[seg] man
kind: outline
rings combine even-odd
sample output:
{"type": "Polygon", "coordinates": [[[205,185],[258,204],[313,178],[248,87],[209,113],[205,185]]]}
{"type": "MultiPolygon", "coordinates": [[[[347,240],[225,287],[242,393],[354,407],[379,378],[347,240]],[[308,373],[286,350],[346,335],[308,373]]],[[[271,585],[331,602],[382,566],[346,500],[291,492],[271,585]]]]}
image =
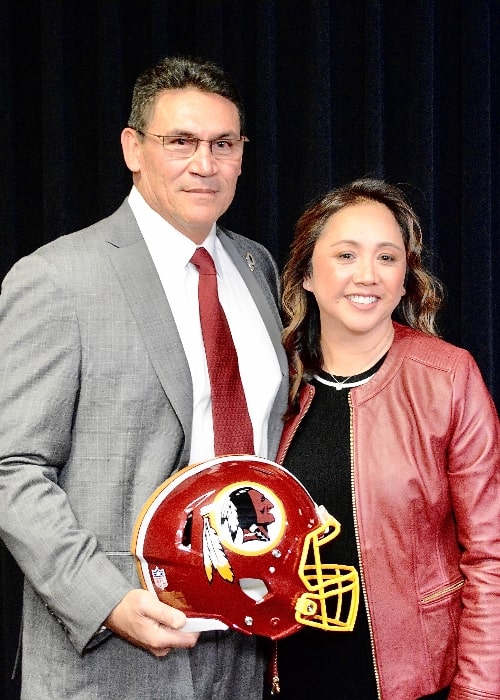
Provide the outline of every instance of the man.
{"type": "Polygon", "coordinates": [[[243,111],[237,94],[225,74],[212,64],[172,57],[145,72],[136,82],[129,125],[122,133],[123,154],[134,183],[129,197],[113,215],[82,231],[61,237],[17,263],[6,277],[0,298],[0,533],[25,573],[22,697],[31,699],[144,698],[189,700],[262,697],[263,661],[256,639],[230,631],[186,632],[184,613],[160,602],[151,592],[140,589],[134,561],[129,551],[134,522],[148,497],[175,469],[215,456],[210,386],[198,305],[198,270],[190,260],[199,245],[207,249],[216,263],[219,296],[235,342],[256,452],[272,459],[276,454],[287,393],[287,367],[280,341],[276,265],[261,245],[218,227],[216,223],[232,202],[242,162],[244,135],[243,111]]]}

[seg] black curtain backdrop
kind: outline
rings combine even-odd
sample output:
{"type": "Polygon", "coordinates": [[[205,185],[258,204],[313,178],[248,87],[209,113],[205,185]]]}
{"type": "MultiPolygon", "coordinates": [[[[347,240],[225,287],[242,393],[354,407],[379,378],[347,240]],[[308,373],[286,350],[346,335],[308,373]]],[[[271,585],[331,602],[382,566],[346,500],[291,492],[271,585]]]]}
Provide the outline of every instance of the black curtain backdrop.
{"type": "MultiPolygon", "coordinates": [[[[234,203],[224,218],[224,224],[267,245],[282,268],[295,221],[311,198],[359,176],[371,175],[402,185],[421,218],[434,272],[445,282],[448,298],[440,326],[444,338],[471,350],[498,405],[500,401],[500,377],[496,362],[500,331],[499,286],[500,64],[500,1],[477,0],[164,0],[152,1],[0,0],[0,129],[3,177],[0,198],[0,280],[16,260],[59,235],[81,228],[112,212],[127,194],[132,180],[122,160],[119,135],[127,121],[133,82],[140,71],[168,54],[189,54],[216,61],[236,78],[247,108],[249,144],[245,148],[244,169],[234,203]]],[[[20,614],[21,574],[5,549],[0,549],[0,697],[18,698],[19,680],[9,681],[16,651],[20,614]]]]}

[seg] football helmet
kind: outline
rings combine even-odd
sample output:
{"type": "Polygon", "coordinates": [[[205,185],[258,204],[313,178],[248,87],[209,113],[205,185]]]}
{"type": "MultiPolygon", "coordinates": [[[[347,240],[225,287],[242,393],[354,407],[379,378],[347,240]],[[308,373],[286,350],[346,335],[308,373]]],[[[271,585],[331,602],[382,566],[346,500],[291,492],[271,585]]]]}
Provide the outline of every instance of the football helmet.
{"type": "Polygon", "coordinates": [[[357,613],[359,597],[358,573],[354,567],[337,564],[322,564],[320,548],[339,534],[341,525],[321,507],[317,506],[301,483],[283,467],[266,459],[247,455],[232,455],[217,458],[181,469],[157,488],[141,511],[134,529],[131,549],[136,558],[139,575],[143,586],[156,594],[161,601],[184,611],[189,621],[184,629],[199,630],[232,628],[244,633],[260,635],[274,639],[286,637],[306,625],[326,630],[352,631],[357,613]]]}

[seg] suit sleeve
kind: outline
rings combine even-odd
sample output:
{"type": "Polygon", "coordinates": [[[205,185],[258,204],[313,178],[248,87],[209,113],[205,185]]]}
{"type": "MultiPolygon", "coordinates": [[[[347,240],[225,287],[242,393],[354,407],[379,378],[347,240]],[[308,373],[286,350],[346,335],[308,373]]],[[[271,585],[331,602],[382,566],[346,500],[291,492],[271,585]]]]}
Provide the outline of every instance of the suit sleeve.
{"type": "Polygon", "coordinates": [[[81,349],[78,323],[68,290],[58,277],[58,271],[39,255],[35,254],[20,261],[6,277],[0,298],[0,534],[32,586],[64,629],[77,650],[81,652],[107,616],[131,586],[101,550],[94,534],[79,527],[65,492],[59,485],[61,471],[72,450],[72,425],[78,401],[81,349]]]}

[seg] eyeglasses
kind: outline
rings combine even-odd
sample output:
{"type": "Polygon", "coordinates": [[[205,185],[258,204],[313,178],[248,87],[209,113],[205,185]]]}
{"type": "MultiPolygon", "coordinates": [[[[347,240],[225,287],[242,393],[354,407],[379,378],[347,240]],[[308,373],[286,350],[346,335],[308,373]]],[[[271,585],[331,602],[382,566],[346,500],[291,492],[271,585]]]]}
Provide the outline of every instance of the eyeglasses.
{"type": "Polygon", "coordinates": [[[164,151],[172,158],[189,158],[194,155],[198,148],[200,141],[209,144],[212,155],[217,159],[226,160],[238,160],[242,155],[244,143],[250,141],[247,137],[242,135],[238,138],[219,138],[211,140],[201,139],[193,136],[185,135],[162,135],[149,132],[144,132],[138,129],[133,129],[139,134],[143,136],[149,135],[161,139],[164,151]]]}

